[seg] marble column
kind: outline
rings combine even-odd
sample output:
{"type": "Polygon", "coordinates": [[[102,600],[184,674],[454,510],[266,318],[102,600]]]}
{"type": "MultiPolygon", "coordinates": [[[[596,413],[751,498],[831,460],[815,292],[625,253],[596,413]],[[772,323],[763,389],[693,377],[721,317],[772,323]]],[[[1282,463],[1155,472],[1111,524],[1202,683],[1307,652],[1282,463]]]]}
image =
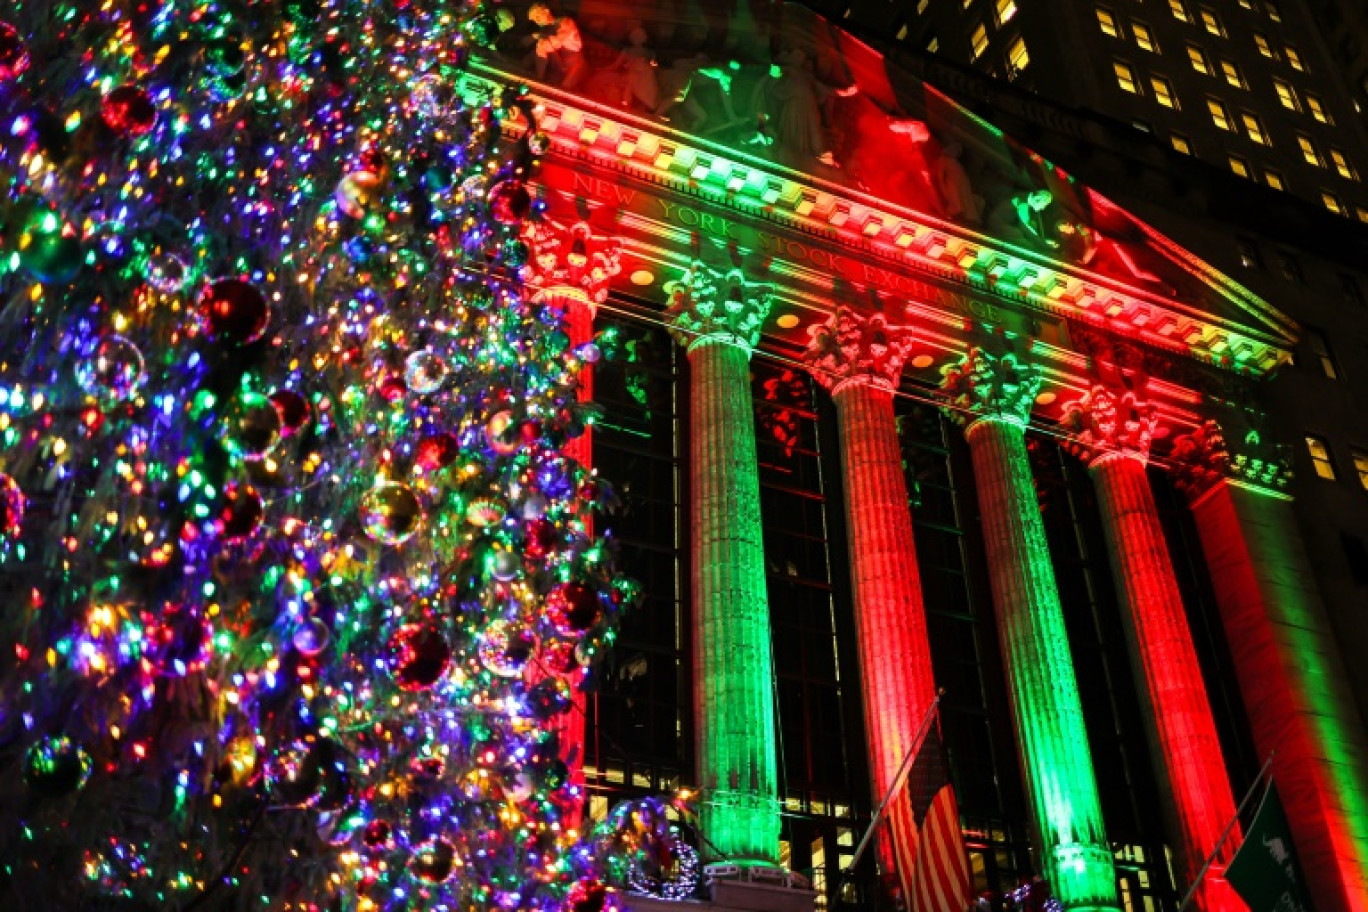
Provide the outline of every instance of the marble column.
{"type": "Polygon", "coordinates": [[[686,349],[689,362],[691,568],[697,764],[702,832],[715,850],[732,862],[778,863],[780,830],[773,663],[749,360],[770,307],[770,287],[746,282],[739,268],[721,274],[697,262],[668,289],[672,297],[666,314],[672,335],[686,349]]]}
{"type": "MultiPolygon", "coordinates": [[[[1190,886],[1217,845],[1236,808],[1200,667],[1146,470],[1150,444],[1159,420],[1155,408],[1131,392],[1097,385],[1083,399],[1064,405],[1061,424],[1072,436],[1067,446],[1087,464],[1098,498],[1112,571],[1122,609],[1123,627],[1146,720],[1146,731],[1155,770],[1161,783],[1170,842],[1182,857],[1180,866],[1190,886]]],[[[1245,912],[1245,905],[1219,877],[1223,865],[1216,864],[1194,896],[1195,908],[1217,912],[1245,912]]]]}
{"type": "MultiPolygon", "coordinates": [[[[837,410],[848,541],[873,802],[881,802],[933,703],[936,694],[912,522],[893,407],[893,395],[914,338],[906,328],[888,326],[880,314],[865,318],[842,306],[827,324],[812,327],[805,360],[813,377],[830,390],[837,410]]],[[[885,873],[899,869],[895,859],[915,853],[916,835],[909,801],[894,801],[879,836],[880,862],[885,873]]],[[[899,871],[905,880],[912,872],[899,871]]]]}
{"type": "Polygon", "coordinates": [[[1318,910],[1368,911],[1368,744],[1298,528],[1290,497],[1261,484],[1269,460],[1231,458],[1217,423],[1212,422],[1175,440],[1172,455],[1176,482],[1189,497],[1257,750],[1265,757],[1273,754],[1273,770],[1299,860],[1318,910]]]}
{"type": "MultiPolygon", "coordinates": [[[[611,280],[621,271],[619,240],[596,234],[586,221],[565,225],[549,219],[528,224],[523,236],[532,254],[522,276],[532,293],[532,299],[560,311],[569,343],[569,363],[577,369],[577,399],[582,403],[593,402],[593,366],[582,358],[583,349],[594,340],[594,322],[598,305],[606,301],[611,280]]],[[[585,741],[586,696],[579,686],[585,673],[578,668],[565,676],[571,695],[571,710],[551,719],[547,727],[558,735],[561,756],[570,771],[571,783],[582,788],[585,741]]],[[[567,443],[562,452],[586,471],[592,471],[592,425],[587,426],[583,434],[567,443]]],[[[578,828],[582,819],[583,806],[579,804],[567,810],[562,822],[568,828],[578,828]]],[[[533,666],[529,671],[533,683],[548,674],[548,670],[533,666]]],[[[586,533],[592,534],[592,519],[586,523],[586,533]]]]}
{"type": "Polygon", "coordinates": [[[1061,606],[1025,447],[1025,430],[1040,383],[1039,370],[1008,353],[998,356],[973,347],[960,363],[945,368],[943,387],[949,398],[947,414],[964,424],[974,470],[998,629],[1027,792],[1047,877],[1067,910],[1118,910],[1113,855],[1106,838],[1085,725],[1061,606]]]}

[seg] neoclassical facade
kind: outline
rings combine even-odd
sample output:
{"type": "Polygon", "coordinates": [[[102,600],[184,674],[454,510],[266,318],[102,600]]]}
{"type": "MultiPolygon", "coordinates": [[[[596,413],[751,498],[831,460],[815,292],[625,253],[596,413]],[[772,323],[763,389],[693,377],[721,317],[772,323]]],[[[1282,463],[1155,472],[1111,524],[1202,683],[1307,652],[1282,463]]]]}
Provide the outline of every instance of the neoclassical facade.
{"type": "MultiPolygon", "coordinates": [[[[639,65],[646,41],[663,42],[666,28],[587,3],[578,18],[587,56],[615,53],[616,79],[558,87],[554,57],[531,85],[543,153],[535,193],[543,217],[529,237],[528,280],[569,312],[572,341],[582,347],[606,321],[628,313],[673,340],[681,440],[677,455],[685,581],[678,583],[691,692],[681,697],[692,766],[681,778],[697,790],[705,855],[746,869],[785,866],[785,742],[772,631],[786,605],[776,599],[757,460],[757,434],[753,374],[761,359],[823,398],[817,420],[839,472],[825,482],[845,528],[829,583],[850,611],[850,691],[863,707],[859,767],[866,810],[884,793],[944,680],[938,680],[929,617],[943,607],[927,597],[915,530],[921,494],[910,488],[900,402],[938,414],[968,457],[958,483],[972,485],[972,521],[997,654],[1014,756],[1032,862],[1069,909],[1122,909],[1116,841],[1110,839],[1085,699],[1045,518],[1035,449],[1043,439],[1061,448],[1090,489],[1123,642],[1176,891],[1183,892],[1224,835],[1246,783],[1232,784],[1231,736],[1213,697],[1174,553],[1206,580],[1241,707],[1239,726],[1260,762],[1270,757],[1300,857],[1319,909],[1368,910],[1368,741],[1292,510],[1286,452],[1259,427],[1260,390],[1289,362],[1299,327],[1264,300],[914,78],[886,72],[874,52],[795,12],[754,39],[778,62],[765,72],[744,44],[684,54],[652,76],[639,65]],[[1173,542],[1156,500],[1155,479],[1182,493],[1198,547],[1173,542]]],[[[477,65],[462,92],[485,96],[529,77],[511,57],[477,65]]],[[[1230,843],[1197,893],[1197,909],[1244,909],[1219,877],[1230,843]]],[[[598,756],[575,721],[566,733],[572,757],[598,756]]],[[[893,820],[879,840],[885,868],[906,821],[893,820]]],[[[577,446],[576,458],[594,465],[597,430],[577,446]]]]}

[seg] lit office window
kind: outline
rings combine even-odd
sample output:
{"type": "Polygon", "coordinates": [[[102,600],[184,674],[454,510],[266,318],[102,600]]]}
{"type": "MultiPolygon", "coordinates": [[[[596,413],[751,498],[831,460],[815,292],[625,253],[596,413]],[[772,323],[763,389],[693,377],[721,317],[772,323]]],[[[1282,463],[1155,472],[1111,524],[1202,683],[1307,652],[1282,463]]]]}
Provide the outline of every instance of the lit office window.
{"type": "Polygon", "coordinates": [[[1264,6],[1268,16],[1272,21],[1280,23],[1282,22],[1280,11],[1278,7],[1273,2],[1265,2],[1264,6]]]}
{"type": "Polygon", "coordinates": [[[1300,110],[1295,90],[1290,84],[1283,80],[1274,77],[1273,82],[1275,89],[1281,104],[1286,108],[1295,111],[1300,110]]]}
{"type": "Polygon", "coordinates": [[[1233,131],[1234,127],[1230,119],[1228,111],[1223,103],[1218,100],[1209,98],[1207,101],[1207,106],[1215,125],[1220,129],[1228,131],[1233,131]]]}
{"type": "Polygon", "coordinates": [[[976,27],[971,36],[971,53],[972,59],[978,59],[987,50],[988,44],[988,39],[984,23],[979,23],[976,27]]]}
{"type": "Polygon", "coordinates": [[[1181,134],[1173,133],[1170,138],[1171,144],[1174,149],[1179,152],[1186,155],[1191,155],[1192,153],[1189,139],[1181,134]]]}
{"type": "Polygon", "coordinates": [[[927,42],[926,50],[930,53],[936,53],[939,49],[939,42],[938,37],[934,36],[927,42]]]}
{"type": "Polygon", "coordinates": [[[1222,72],[1227,83],[1234,87],[1243,89],[1248,88],[1236,64],[1231,61],[1222,59],[1221,64],[1222,72]]]}
{"type": "Polygon", "coordinates": [[[1320,99],[1317,97],[1308,93],[1306,96],[1306,102],[1307,108],[1315,119],[1323,124],[1332,125],[1333,121],[1325,110],[1320,99]]]}
{"type": "Polygon", "coordinates": [[[1124,91],[1134,94],[1140,94],[1139,87],[1137,83],[1133,69],[1130,65],[1120,61],[1114,61],[1114,71],[1119,85],[1124,91]]]}
{"type": "Polygon", "coordinates": [[[1188,23],[1192,21],[1189,13],[1181,0],[1169,0],[1169,6],[1173,16],[1183,22],[1188,23]]]}
{"type": "Polygon", "coordinates": [[[1267,146],[1272,144],[1261,122],[1257,116],[1248,112],[1241,112],[1241,121],[1250,139],[1259,144],[1267,146]]]}
{"type": "Polygon", "coordinates": [[[1305,439],[1313,464],[1314,469],[1318,477],[1328,480],[1336,480],[1336,475],[1327,444],[1323,438],[1311,435],[1307,435],[1305,439]]]}
{"type": "Polygon", "coordinates": [[[1361,486],[1364,490],[1368,490],[1368,452],[1357,448],[1351,448],[1351,452],[1356,473],[1361,486]]]}
{"type": "Polygon", "coordinates": [[[1018,35],[1009,46],[1007,53],[1009,75],[1014,77],[1026,68],[1030,61],[1029,55],[1026,44],[1023,38],[1018,35]]]}
{"type": "Polygon", "coordinates": [[[1247,179],[1250,178],[1250,171],[1248,163],[1244,159],[1233,155],[1229,157],[1229,164],[1232,171],[1239,176],[1247,179]]]}
{"type": "Polygon", "coordinates": [[[1096,11],[1099,26],[1104,33],[1112,37],[1120,37],[1120,31],[1113,13],[1106,8],[1098,7],[1096,11]]]}
{"type": "Polygon", "coordinates": [[[1010,21],[1017,12],[1017,8],[1013,0],[997,0],[996,6],[998,21],[999,25],[1003,25],[1010,21]]]}
{"type": "Polygon", "coordinates": [[[918,0],[917,9],[918,16],[925,13],[929,5],[929,0],[918,0]]]}
{"type": "Polygon", "coordinates": [[[1289,64],[1295,69],[1299,71],[1306,71],[1298,51],[1290,45],[1285,45],[1284,50],[1289,64]]]}
{"type": "Polygon", "coordinates": [[[1266,184],[1271,188],[1280,191],[1285,190],[1285,184],[1283,176],[1279,172],[1269,169],[1264,174],[1266,184]]]}
{"type": "Polygon", "coordinates": [[[1244,9],[1249,10],[1253,10],[1252,0],[1238,0],[1240,6],[1244,9]]]}
{"type": "Polygon", "coordinates": [[[1364,223],[1368,223],[1368,209],[1361,207],[1355,207],[1355,213],[1358,220],[1364,223]]]}
{"type": "Polygon", "coordinates": [[[1194,45],[1188,45],[1187,50],[1188,56],[1193,69],[1202,74],[1211,75],[1211,69],[1205,53],[1203,49],[1194,45]]]}
{"type": "MultiPolygon", "coordinates": [[[[1348,217],[1348,213],[1345,209],[1343,204],[1336,195],[1327,191],[1322,191],[1321,195],[1322,201],[1326,208],[1336,214],[1348,217]]],[[[1361,218],[1360,221],[1368,221],[1368,219],[1361,218]]]]}
{"type": "Polygon", "coordinates": [[[1257,48],[1262,55],[1270,59],[1276,59],[1267,38],[1261,33],[1255,32],[1253,35],[1257,48]]]}
{"type": "Polygon", "coordinates": [[[1226,37],[1226,32],[1217,14],[1212,10],[1204,8],[1201,11],[1201,17],[1204,28],[1210,33],[1219,37],[1226,37]]]}
{"type": "Polygon", "coordinates": [[[1323,167],[1323,161],[1313,142],[1307,136],[1298,135],[1298,144],[1305,160],[1309,164],[1319,167],[1323,167]]]}
{"type": "Polygon", "coordinates": [[[1350,180],[1358,180],[1358,175],[1351,165],[1342,151],[1335,149],[1331,149],[1329,153],[1332,162],[1337,172],[1343,177],[1350,180]]]}
{"type": "Polygon", "coordinates": [[[1132,21],[1132,31],[1137,45],[1144,50],[1158,54],[1158,49],[1148,26],[1137,21],[1132,21]]]}
{"type": "Polygon", "coordinates": [[[1151,83],[1156,101],[1161,105],[1175,110],[1179,107],[1172,84],[1167,78],[1155,75],[1151,77],[1151,83]]]}

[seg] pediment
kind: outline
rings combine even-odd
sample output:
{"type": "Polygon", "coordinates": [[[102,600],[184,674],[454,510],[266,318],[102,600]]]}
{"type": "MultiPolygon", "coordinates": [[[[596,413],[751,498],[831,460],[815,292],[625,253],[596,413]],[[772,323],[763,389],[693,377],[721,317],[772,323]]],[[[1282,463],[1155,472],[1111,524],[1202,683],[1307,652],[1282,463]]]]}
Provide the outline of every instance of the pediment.
{"type": "Polygon", "coordinates": [[[1070,326],[1122,338],[1246,375],[1265,375],[1287,361],[1296,326],[1266,302],[1039,155],[814,13],[792,4],[583,0],[574,19],[583,49],[566,62],[550,51],[538,81],[523,22],[505,32],[464,89],[469,95],[494,90],[507,79],[529,80],[549,146],[541,178],[548,208],[557,219],[584,218],[623,237],[630,261],[620,280],[629,294],[650,295],[652,286],[696,256],[762,271],[778,286],[780,299],[765,333],[800,344],[806,327],[836,304],[902,308],[948,339],[983,324],[1071,351],[1070,326]]]}

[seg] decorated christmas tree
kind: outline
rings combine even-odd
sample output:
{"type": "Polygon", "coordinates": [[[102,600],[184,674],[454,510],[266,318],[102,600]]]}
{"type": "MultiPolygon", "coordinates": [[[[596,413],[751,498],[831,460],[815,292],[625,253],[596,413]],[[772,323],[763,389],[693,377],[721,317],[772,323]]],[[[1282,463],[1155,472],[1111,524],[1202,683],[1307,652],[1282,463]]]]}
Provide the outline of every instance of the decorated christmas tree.
{"type": "Polygon", "coordinates": [[[523,285],[539,209],[527,183],[546,144],[523,92],[481,98],[462,89],[468,58],[497,35],[497,9],[475,0],[13,0],[0,13],[0,800],[0,909],[604,909],[616,902],[602,880],[639,868],[621,858],[671,830],[662,808],[618,815],[619,833],[590,840],[573,830],[580,802],[554,729],[579,675],[611,641],[616,618],[635,598],[589,521],[607,492],[565,449],[591,420],[576,375],[598,356],[593,342],[572,344],[561,310],[523,285]]]}

